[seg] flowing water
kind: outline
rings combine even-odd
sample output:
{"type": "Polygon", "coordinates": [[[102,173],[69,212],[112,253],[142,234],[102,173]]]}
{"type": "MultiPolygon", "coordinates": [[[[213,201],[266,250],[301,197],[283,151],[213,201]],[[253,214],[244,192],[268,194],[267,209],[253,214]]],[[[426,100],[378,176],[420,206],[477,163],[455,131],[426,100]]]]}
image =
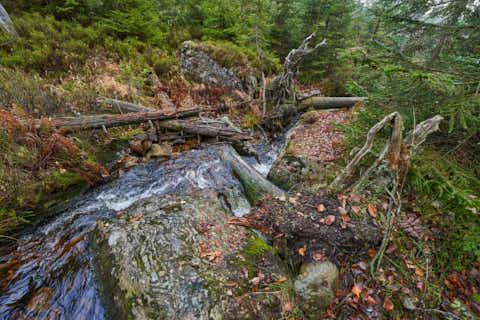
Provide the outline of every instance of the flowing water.
{"type": "MultiPolygon", "coordinates": [[[[15,319],[104,319],[104,311],[99,297],[90,263],[91,257],[88,234],[95,226],[97,221],[115,216],[117,212],[125,209],[140,199],[161,194],[188,194],[205,190],[214,190],[224,194],[234,213],[239,216],[247,213],[250,207],[243,193],[241,185],[232,174],[231,168],[211,149],[186,151],[181,158],[162,163],[154,162],[138,166],[111,182],[95,189],[71,202],[68,207],[56,213],[55,217],[41,225],[33,232],[24,235],[0,257],[0,320],[15,319]]],[[[260,153],[259,162],[253,158],[245,159],[264,175],[267,174],[281,147],[280,139],[271,146],[266,145],[259,148],[260,153]]]]}

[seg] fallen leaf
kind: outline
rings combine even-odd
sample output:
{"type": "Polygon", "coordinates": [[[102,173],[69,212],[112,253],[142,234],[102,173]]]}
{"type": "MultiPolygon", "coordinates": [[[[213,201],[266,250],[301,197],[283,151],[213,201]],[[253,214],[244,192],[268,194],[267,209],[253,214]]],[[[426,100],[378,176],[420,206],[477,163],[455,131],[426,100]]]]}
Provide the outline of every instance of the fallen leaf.
{"type": "Polygon", "coordinates": [[[293,205],[297,205],[297,198],[289,198],[289,203],[291,203],[293,205]]]}
{"type": "Polygon", "coordinates": [[[139,220],[145,215],[141,214],[139,215],[138,215],[135,217],[131,219],[130,218],[130,223],[133,224],[139,220]]]}
{"type": "Polygon", "coordinates": [[[385,252],[388,254],[389,254],[393,253],[396,249],[397,248],[395,244],[392,243],[385,252]]]}
{"type": "Polygon", "coordinates": [[[374,305],[378,303],[376,301],[373,297],[369,296],[367,298],[367,303],[370,304],[374,305]]]}
{"type": "Polygon", "coordinates": [[[415,266],[415,274],[419,276],[424,276],[424,271],[422,269],[417,266],[415,266]]]}
{"type": "Polygon", "coordinates": [[[346,224],[347,223],[351,221],[351,218],[347,215],[341,215],[342,222],[346,224]]]}
{"type": "Polygon", "coordinates": [[[328,216],[327,216],[325,220],[325,224],[330,226],[331,225],[335,222],[335,217],[334,215],[330,215],[328,216]]]}
{"type": "Polygon", "coordinates": [[[233,293],[231,289],[228,289],[226,293],[228,296],[233,296],[233,293]]]}
{"type": "Polygon", "coordinates": [[[322,253],[318,253],[318,252],[313,255],[313,260],[317,261],[321,261],[325,259],[325,257],[322,253]]]}
{"type": "Polygon", "coordinates": [[[355,283],[351,291],[354,294],[358,297],[359,297],[363,289],[363,284],[361,283],[355,283]]]}
{"type": "Polygon", "coordinates": [[[377,212],[378,212],[376,207],[372,204],[370,203],[368,206],[368,211],[370,215],[374,218],[378,217],[377,216],[377,212]]]}
{"type": "Polygon", "coordinates": [[[305,252],[304,248],[299,248],[298,251],[301,256],[305,256],[305,252]]]}
{"type": "Polygon", "coordinates": [[[384,307],[386,311],[390,311],[394,309],[394,306],[392,302],[389,298],[386,298],[384,302],[383,307],[384,307]]]}
{"type": "Polygon", "coordinates": [[[258,285],[260,283],[260,279],[259,277],[255,277],[251,279],[250,282],[254,285],[258,285]]]}
{"type": "Polygon", "coordinates": [[[326,211],[326,209],[324,205],[323,204],[319,204],[316,208],[319,213],[321,213],[325,211],[326,211]]]}
{"type": "Polygon", "coordinates": [[[341,215],[346,215],[347,213],[346,209],[342,207],[338,207],[338,209],[341,215]]]}
{"type": "Polygon", "coordinates": [[[370,258],[374,258],[376,256],[377,252],[376,250],[370,249],[369,251],[368,249],[368,254],[370,258]]]}
{"type": "Polygon", "coordinates": [[[284,193],[283,195],[281,195],[278,199],[283,202],[286,201],[286,197],[284,193]]]}
{"type": "Polygon", "coordinates": [[[279,280],[274,283],[279,284],[286,282],[287,280],[288,279],[284,276],[282,276],[279,280]]]}
{"type": "Polygon", "coordinates": [[[286,302],[288,303],[283,304],[282,308],[283,312],[291,312],[292,310],[292,304],[290,302],[286,302]]]}
{"type": "Polygon", "coordinates": [[[353,206],[352,209],[357,215],[361,210],[362,209],[358,206],[353,206]]]}

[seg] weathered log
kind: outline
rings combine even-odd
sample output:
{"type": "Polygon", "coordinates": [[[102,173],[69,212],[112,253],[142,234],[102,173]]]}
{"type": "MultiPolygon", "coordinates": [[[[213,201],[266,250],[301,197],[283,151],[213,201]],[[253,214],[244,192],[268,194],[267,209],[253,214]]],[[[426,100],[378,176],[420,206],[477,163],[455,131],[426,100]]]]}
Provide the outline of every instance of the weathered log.
{"type": "Polygon", "coordinates": [[[297,93],[297,101],[301,101],[317,96],[321,95],[321,91],[319,90],[310,90],[312,91],[302,92],[297,93]]]}
{"type": "Polygon", "coordinates": [[[249,201],[254,204],[263,197],[268,194],[280,197],[280,196],[284,195],[284,191],[273,184],[265,178],[257,171],[243,160],[235,150],[230,145],[222,145],[214,147],[223,160],[231,165],[233,171],[242,184],[245,192],[249,201]]]}
{"type": "Polygon", "coordinates": [[[161,128],[176,131],[181,131],[186,133],[200,135],[210,137],[217,137],[227,141],[245,141],[251,139],[249,135],[243,132],[239,132],[236,130],[225,125],[215,125],[215,122],[202,120],[189,121],[183,120],[168,120],[164,121],[159,121],[157,124],[159,128],[161,128]]]}
{"type": "Polygon", "coordinates": [[[111,99],[105,98],[107,99],[97,99],[98,103],[108,104],[114,106],[118,107],[121,111],[125,110],[129,112],[137,113],[142,112],[140,113],[151,112],[158,112],[159,110],[154,109],[145,107],[140,105],[128,102],[115,99],[111,99]]]}
{"type": "Polygon", "coordinates": [[[311,97],[304,100],[302,100],[298,107],[298,111],[302,111],[312,107],[316,109],[326,109],[333,108],[350,107],[354,105],[359,102],[365,101],[369,98],[363,97],[311,97]]]}
{"type": "MultiPolygon", "coordinates": [[[[203,109],[193,108],[189,109],[167,111],[163,111],[140,113],[132,113],[116,115],[101,115],[74,117],[53,118],[51,121],[53,125],[58,128],[64,128],[64,132],[67,133],[71,132],[92,129],[116,127],[147,122],[157,120],[164,120],[188,117],[198,115],[203,109]]],[[[36,120],[36,128],[40,128],[42,120],[36,120]]]]}

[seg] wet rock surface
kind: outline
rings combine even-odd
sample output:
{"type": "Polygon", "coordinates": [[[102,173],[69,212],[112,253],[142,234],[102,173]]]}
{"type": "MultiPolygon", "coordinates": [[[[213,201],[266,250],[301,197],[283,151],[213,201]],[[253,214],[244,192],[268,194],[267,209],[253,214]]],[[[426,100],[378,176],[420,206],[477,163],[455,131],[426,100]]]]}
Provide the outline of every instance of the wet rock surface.
{"type": "MultiPolygon", "coordinates": [[[[99,222],[92,236],[95,253],[94,261],[107,309],[107,316],[112,319],[250,319],[252,303],[262,310],[260,319],[265,319],[279,312],[280,301],[261,298],[256,298],[244,305],[236,298],[251,290],[252,284],[251,278],[257,277],[259,282],[268,283],[279,279],[285,274],[277,257],[266,250],[259,250],[258,245],[252,249],[252,244],[262,240],[252,232],[240,227],[226,224],[229,216],[217,194],[209,193],[204,195],[183,197],[173,196],[161,196],[142,200],[110,220],[99,222]]],[[[269,247],[265,244],[260,249],[269,247]]]]}

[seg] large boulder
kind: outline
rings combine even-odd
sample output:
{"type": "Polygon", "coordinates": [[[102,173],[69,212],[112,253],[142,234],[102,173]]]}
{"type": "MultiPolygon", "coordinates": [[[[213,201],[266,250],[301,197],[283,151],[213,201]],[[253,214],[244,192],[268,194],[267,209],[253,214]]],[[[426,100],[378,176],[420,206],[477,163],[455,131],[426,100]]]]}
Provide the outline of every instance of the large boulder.
{"type": "Polygon", "coordinates": [[[228,224],[229,215],[221,198],[215,192],[202,195],[190,196],[160,196],[142,200],[111,219],[98,223],[91,239],[94,249],[94,264],[108,318],[120,319],[277,319],[282,311],[280,299],[274,295],[244,295],[254,289],[283,278],[286,274],[279,259],[274,253],[273,249],[254,233],[244,228],[228,224]]]}
{"type": "MultiPolygon", "coordinates": [[[[257,81],[252,72],[241,70],[238,68],[223,66],[222,63],[214,58],[216,52],[220,50],[211,44],[201,43],[196,43],[191,41],[187,41],[183,43],[180,51],[179,62],[182,71],[193,75],[199,81],[210,86],[231,88],[251,93],[257,87],[257,81]]],[[[244,56],[241,63],[245,67],[249,64],[244,56]]]]}

